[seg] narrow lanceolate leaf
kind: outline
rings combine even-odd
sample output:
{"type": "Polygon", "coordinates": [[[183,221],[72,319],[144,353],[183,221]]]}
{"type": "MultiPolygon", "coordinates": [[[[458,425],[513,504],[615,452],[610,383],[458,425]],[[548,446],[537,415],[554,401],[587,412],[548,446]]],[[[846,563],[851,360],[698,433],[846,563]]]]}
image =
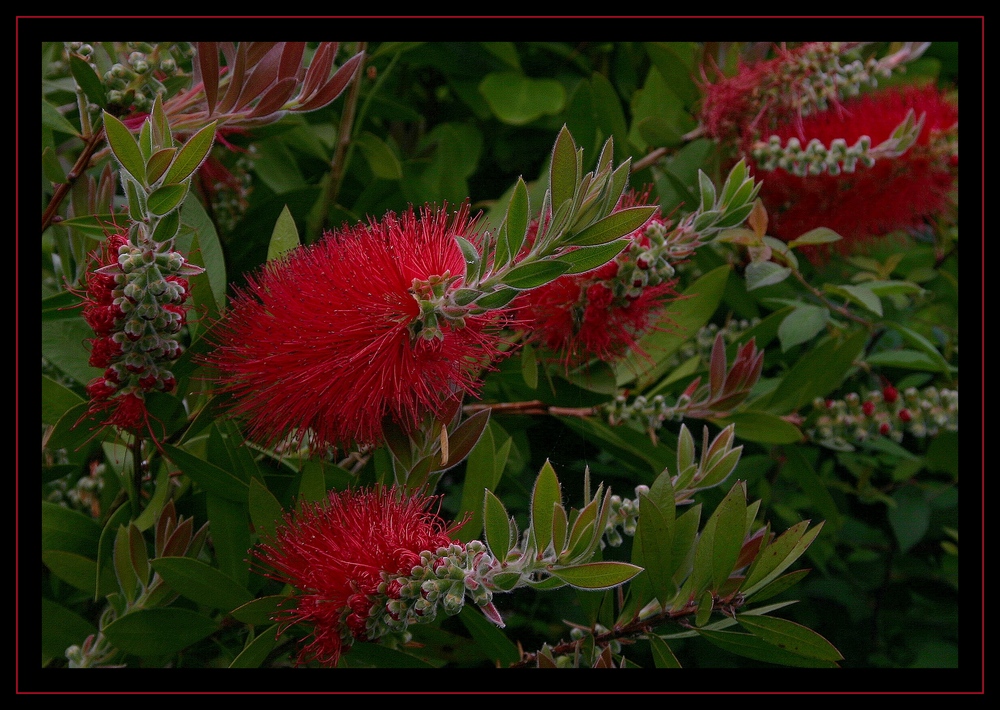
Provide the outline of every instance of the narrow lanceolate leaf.
{"type": "Polygon", "coordinates": [[[754,615],[737,615],[737,619],[741,625],[756,636],[780,648],[798,655],[829,661],[838,661],[843,659],[842,655],[827,639],[808,628],[787,620],[774,617],[754,615]]]}
{"type": "Polygon", "coordinates": [[[570,238],[567,243],[577,246],[603,244],[630,234],[644,225],[653,214],[656,208],[647,206],[638,206],[624,209],[611,213],[570,238]]]}
{"type": "Polygon", "coordinates": [[[138,656],[160,657],[171,655],[208,636],[218,629],[218,625],[214,620],[195,612],[180,608],[151,608],[136,610],[115,620],[104,629],[105,636],[112,645],[125,653],[138,656]]]}
{"type": "Polygon", "coordinates": [[[203,84],[209,116],[211,116],[214,112],[218,97],[219,70],[218,51],[218,44],[214,42],[198,42],[197,49],[198,67],[203,84]]]}
{"type": "Polygon", "coordinates": [[[654,662],[655,668],[680,668],[681,664],[663,639],[656,635],[652,635],[648,637],[650,644],[654,662]]]}
{"type": "Polygon", "coordinates": [[[252,600],[254,596],[239,584],[218,569],[198,560],[186,557],[161,557],[150,562],[153,568],[173,590],[190,600],[208,607],[228,612],[252,600]]]}
{"type": "Polygon", "coordinates": [[[716,590],[724,584],[733,570],[746,535],[746,491],[744,482],[737,482],[719,505],[713,515],[718,521],[715,529],[712,569],[713,586],[716,590]]]}
{"type": "Polygon", "coordinates": [[[501,308],[511,302],[519,293],[519,289],[501,287],[484,295],[475,301],[476,305],[486,310],[501,308]]]}
{"type": "Polygon", "coordinates": [[[672,509],[668,519],[656,504],[648,496],[642,495],[640,499],[639,521],[634,540],[641,549],[641,563],[644,568],[654,595],[658,599],[665,603],[677,594],[677,588],[673,581],[673,564],[671,559],[672,545],[672,533],[671,524],[673,520],[672,509]]]}
{"type": "Polygon", "coordinates": [[[214,141],[215,135],[216,122],[213,121],[195,134],[181,147],[164,178],[164,183],[179,183],[191,176],[198,168],[208,155],[214,141]]]}
{"type": "Polygon", "coordinates": [[[152,214],[158,216],[162,216],[167,214],[176,209],[183,201],[188,192],[189,186],[188,182],[183,184],[165,184],[158,188],[148,195],[147,202],[147,210],[152,214]]]}
{"type": "Polygon", "coordinates": [[[503,279],[503,284],[511,288],[521,290],[534,288],[549,283],[565,273],[569,270],[570,265],[557,260],[546,260],[523,264],[512,269],[503,279]]]}
{"type": "Polygon", "coordinates": [[[701,198],[699,211],[704,212],[710,210],[715,205],[716,197],[716,191],[715,186],[712,181],[703,171],[699,170],[698,175],[700,198],[701,198]]]}
{"type": "Polygon", "coordinates": [[[519,177],[508,205],[506,216],[507,238],[509,251],[511,260],[516,260],[517,256],[520,251],[525,239],[529,223],[530,209],[527,187],[523,179],[519,177]]]}
{"type": "Polygon", "coordinates": [[[809,521],[802,521],[786,531],[760,553],[748,572],[742,591],[747,596],[766,585],[777,577],[805,552],[823,527],[823,521],[809,531],[805,529],[809,521]]]}
{"type": "Polygon", "coordinates": [[[613,260],[631,241],[624,239],[619,239],[609,243],[575,249],[559,256],[558,261],[569,264],[569,268],[565,273],[574,274],[582,273],[596,269],[613,260]]]}
{"type": "Polygon", "coordinates": [[[538,474],[533,488],[531,504],[531,529],[539,552],[543,552],[552,540],[552,524],[554,513],[554,507],[561,504],[561,493],[559,481],[550,463],[547,459],[538,474]]]}
{"type": "Polygon", "coordinates": [[[565,201],[573,199],[579,179],[577,157],[577,150],[574,140],[565,124],[559,134],[553,149],[550,171],[550,186],[553,205],[560,205],[565,201]]]}
{"type": "Polygon", "coordinates": [[[112,152],[120,166],[136,180],[142,182],[146,174],[145,165],[137,142],[127,127],[118,119],[105,111],[104,118],[105,132],[112,152]]]}
{"type": "Polygon", "coordinates": [[[300,246],[300,240],[294,220],[286,204],[282,210],[274,226],[268,248],[267,257],[268,261],[279,258],[288,251],[300,246]]]}
{"type": "Polygon", "coordinates": [[[495,559],[504,560],[510,550],[512,543],[510,536],[510,526],[509,517],[505,508],[502,503],[490,490],[486,490],[484,497],[483,517],[486,542],[495,559]]]}
{"type": "Polygon", "coordinates": [[[582,589],[595,590],[612,588],[620,585],[634,577],[642,571],[642,567],[628,563],[611,561],[599,561],[572,566],[548,570],[552,575],[561,581],[574,587],[582,589]]]}
{"type": "Polygon", "coordinates": [[[785,650],[771,644],[757,636],[750,634],[713,630],[699,629],[698,634],[708,640],[714,645],[732,653],[755,660],[793,667],[836,667],[836,662],[802,656],[785,650]]]}
{"type": "MultiPolygon", "coordinates": [[[[152,185],[160,179],[171,163],[178,149],[170,147],[155,151],[146,162],[146,184],[152,185]]],[[[150,125],[148,121],[144,126],[150,125]]]]}

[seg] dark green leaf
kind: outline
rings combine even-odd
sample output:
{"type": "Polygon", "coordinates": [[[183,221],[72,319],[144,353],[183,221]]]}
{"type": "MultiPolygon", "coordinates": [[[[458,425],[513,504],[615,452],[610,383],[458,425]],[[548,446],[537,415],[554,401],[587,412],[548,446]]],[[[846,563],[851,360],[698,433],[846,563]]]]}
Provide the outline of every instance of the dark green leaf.
{"type": "Polygon", "coordinates": [[[95,559],[101,529],[96,521],[82,513],[54,503],[43,501],[41,505],[41,550],[59,550],[78,554],[95,559]]]}
{"type": "Polygon", "coordinates": [[[248,484],[233,474],[178,447],[165,444],[164,449],[169,458],[180,467],[182,471],[205,490],[211,492],[238,503],[247,503],[249,492],[248,484]]]}
{"type": "Polygon", "coordinates": [[[373,173],[378,178],[389,180],[400,180],[403,176],[402,166],[399,159],[386,142],[371,132],[363,131],[354,138],[355,145],[360,149],[373,173]]]}
{"type": "Polygon", "coordinates": [[[648,639],[650,643],[655,667],[658,668],[681,668],[681,664],[663,639],[655,635],[648,635],[648,639]]]}
{"type": "Polygon", "coordinates": [[[178,652],[215,632],[217,628],[216,621],[195,612],[179,608],[153,608],[134,611],[115,620],[104,629],[105,636],[110,643],[123,652],[141,657],[170,655],[178,652]]]}
{"type": "Polygon", "coordinates": [[[517,646],[509,640],[495,624],[486,618],[480,610],[476,608],[474,604],[466,603],[460,612],[459,617],[476,643],[479,650],[486,654],[492,661],[499,663],[501,667],[508,666],[520,660],[520,653],[517,646]]]}
{"type": "Polygon", "coordinates": [[[82,617],[58,603],[43,597],[41,601],[41,644],[43,656],[64,659],[66,650],[72,645],[81,645],[89,636],[97,633],[98,629],[82,617]]]}
{"type": "Polygon", "coordinates": [[[558,114],[563,108],[566,101],[566,93],[561,83],[552,79],[534,79],[515,72],[506,71],[490,73],[479,83],[479,90],[496,116],[505,123],[516,125],[525,125],[545,115],[558,114]]]}
{"type": "Polygon", "coordinates": [[[551,574],[562,582],[580,589],[595,590],[606,589],[621,585],[634,577],[641,572],[642,568],[629,563],[609,561],[599,561],[566,567],[555,568],[550,570],[551,574]]]}
{"type": "Polygon", "coordinates": [[[151,561],[152,567],[174,591],[201,605],[227,612],[249,602],[253,597],[245,588],[219,570],[201,561],[186,557],[161,557],[151,561]]]}
{"type": "Polygon", "coordinates": [[[107,101],[103,81],[95,68],[87,61],[75,54],[70,54],[70,70],[76,83],[83,91],[89,103],[103,108],[107,101]]]}
{"type": "Polygon", "coordinates": [[[501,287],[479,298],[475,301],[476,305],[484,309],[489,310],[504,307],[514,299],[519,293],[518,289],[501,287]]]}
{"type": "Polygon", "coordinates": [[[742,411],[713,421],[721,426],[735,423],[737,436],[742,440],[768,444],[790,444],[802,441],[804,437],[803,433],[796,425],[777,415],[756,411],[742,411]]]}
{"type": "Polygon", "coordinates": [[[567,128],[564,125],[558,136],[553,149],[550,166],[550,178],[549,183],[553,208],[558,208],[566,202],[571,202],[575,195],[576,189],[580,179],[576,145],[567,128]]]}
{"type": "Polygon", "coordinates": [[[555,471],[547,459],[540,470],[533,487],[531,502],[531,531],[539,552],[543,552],[552,540],[552,524],[555,506],[561,506],[562,502],[560,485],[555,471]]]}
{"type": "Polygon", "coordinates": [[[806,627],[784,619],[760,615],[738,614],[736,618],[741,625],[756,636],[771,644],[796,655],[828,661],[838,661],[844,659],[839,651],[823,637],[806,627]]]}
{"type": "Polygon", "coordinates": [[[278,625],[264,629],[248,643],[235,659],[230,663],[229,668],[258,668],[266,659],[277,643],[277,633],[278,625]]]}
{"type": "Polygon", "coordinates": [[[836,667],[836,663],[802,656],[781,649],[751,634],[722,631],[713,631],[699,628],[698,634],[720,648],[740,656],[755,660],[793,667],[836,667]]]}
{"type": "Polygon", "coordinates": [[[510,538],[510,532],[509,517],[505,508],[500,500],[490,490],[486,490],[484,497],[484,510],[483,514],[485,538],[486,542],[495,558],[501,560],[505,559],[513,542],[510,538]]]}
{"type": "Polygon", "coordinates": [[[271,623],[283,606],[289,599],[288,595],[278,594],[256,598],[232,610],[230,615],[234,618],[243,623],[255,626],[261,626],[271,623]]]}

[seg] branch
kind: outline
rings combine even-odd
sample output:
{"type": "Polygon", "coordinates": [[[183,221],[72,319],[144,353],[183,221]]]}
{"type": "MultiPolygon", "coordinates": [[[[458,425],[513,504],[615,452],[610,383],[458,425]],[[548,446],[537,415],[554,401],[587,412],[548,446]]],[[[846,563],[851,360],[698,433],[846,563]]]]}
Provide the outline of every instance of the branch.
{"type": "Polygon", "coordinates": [[[97,148],[104,139],[104,128],[90,134],[86,141],[82,152],[71,170],[67,175],[67,181],[57,186],[49,203],[43,213],[41,226],[43,233],[53,222],[58,221],[56,213],[60,205],[76,181],[89,167],[91,159],[97,148]]]}

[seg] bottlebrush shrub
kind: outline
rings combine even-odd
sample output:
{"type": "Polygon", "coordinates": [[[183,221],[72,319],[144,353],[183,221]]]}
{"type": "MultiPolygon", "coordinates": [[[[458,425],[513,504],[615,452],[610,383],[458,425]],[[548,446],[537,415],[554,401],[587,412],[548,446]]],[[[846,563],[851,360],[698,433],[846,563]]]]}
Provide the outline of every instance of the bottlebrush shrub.
{"type": "Polygon", "coordinates": [[[920,228],[953,203],[957,177],[957,107],[936,87],[906,86],[876,89],[878,76],[919,54],[919,50],[904,50],[883,60],[862,63],[849,43],[812,43],[790,50],[781,49],[773,60],[739,67],[736,75],[706,86],[701,118],[705,133],[722,141],[749,162],[763,183],[759,196],[768,212],[770,234],[788,242],[817,227],[827,227],[844,237],[836,247],[845,252],[895,231],[920,228]]]}

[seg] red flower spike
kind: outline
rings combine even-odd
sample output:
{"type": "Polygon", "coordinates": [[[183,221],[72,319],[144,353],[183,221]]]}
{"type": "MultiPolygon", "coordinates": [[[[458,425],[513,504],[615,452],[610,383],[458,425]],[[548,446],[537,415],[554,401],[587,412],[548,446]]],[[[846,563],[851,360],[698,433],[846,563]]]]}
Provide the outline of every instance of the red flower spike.
{"type": "MultiPolygon", "coordinates": [[[[474,225],[464,205],[454,217],[427,207],[419,215],[411,208],[400,216],[389,212],[382,220],[334,231],[312,246],[300,248],[249,277],[249,287],[239,291],[216,331],[216,350],[205,358],[218,369],[217,384],[232,397],[232,413],[245,421],[249,438],[272,445],[289,435],[303,440],[311,436],[314,447],[373,443],[383,438],[382,420],[389,417],[405,429],[412,429],[429,413],[440,419],[464,394],[478,391],[480,373],[501,356],[498,331],[506,316],[497,311],[465,316],[464,327],[439,318],[440,338],[413,337],[411,326],[421,314],[412,290],[415,280],[422,282],[448,274],[461,277],[466,263],[455,237],[473,235],[474,225]]],[[[459,278],[447,287],[456,290],[463,281],[459,278]]]]}
{"type": "Polygon", "coordinates": [[[753,165],[754,172],[764,179],[759,196],[767,208],[770,233],[784,240],[791,240],[816,227],[826,226],[844,237],[837,247],[848,251],[858,244],[899,230],[920,228],[928,220],[948,207],[955,180],[955,172],[948,157],[934,145],[935,137],[953,129],[959,119],[957,109],[935,88],[911,87],[881,90],[843,101],[839,108],[811,114],[805,117],[790,114],[770,133],[781,138],[782,145],[795,136],[803,145],[816,138],[829,147],[834,139],[843,139],[851,146],[863,135],[870,136],[873,147],[886,140],[912,109],[918,118],[926,114],[924,125],[915,145],[897,157],[879,157],[871,168],[860,165],[851,173],[798,176],[784,170],[762,171],[753,165]]]}
{"type": "Polygon", "coordinates": [[[353,640],[365,638],[365,621],[373,605],[399,594],[400,585],[395,579],[391,581],[384,597],[377,598],[379,586],[387,576],[409,576],[412,562],[423,551],[433,551],[456,542],[451,538],[458,526],[449,526],[431,507],[440,497],[404,497],[400,491],[390,486],[359,490],[331,491],[326,501],[317,503],[304,502],[298,510],[285,515],[272,536],[264,539],[252,552],[256,559],[265,564],[264,575],[297,588],[288,606],[275,617],[282,631],[295,624],[304,624],[311,629],[311,641],[300,649],[299,664],[315,660],[326,666],[334,666],[353,640]]]}

